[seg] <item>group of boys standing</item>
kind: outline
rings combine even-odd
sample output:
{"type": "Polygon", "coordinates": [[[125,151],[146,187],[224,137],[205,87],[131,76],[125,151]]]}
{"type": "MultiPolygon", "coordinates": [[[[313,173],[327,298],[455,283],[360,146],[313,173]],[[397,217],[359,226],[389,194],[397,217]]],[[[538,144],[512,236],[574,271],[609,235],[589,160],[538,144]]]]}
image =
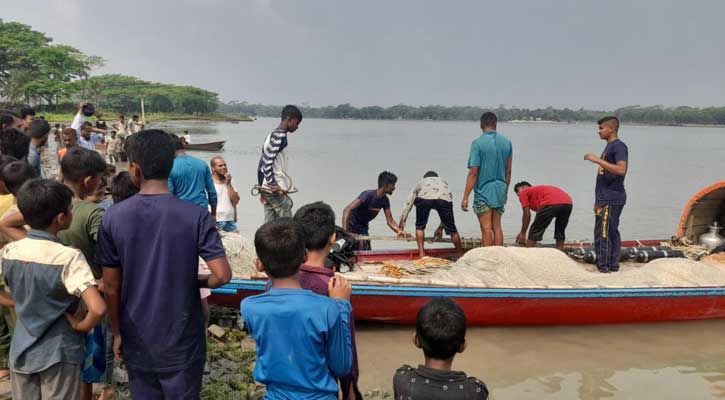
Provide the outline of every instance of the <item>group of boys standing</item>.
{"type": "MultiPolygon", "coordinates": [[[[441,223],[433,237],[440,238],[444,230],[449,234],[458,253],[462,254],[461,238],[456,227],[453,209],[453,197],[447,183],[434,171],[427,171],[408,198],[399,222],[395,222],[391,211],[389,197],[396,189],[397,177],[389,171],[383,171],[378,177],[378,188],[364,191],[344,209],[342,216],[342,229],[361,238],[355,241],[355,250],[372,250],[369,236],[369,224],[382,210],[388,227],[398,236],[411,237],[405,230],[405,224],[412,207],[416,207],[416,238],[420,256],[424,257],[424,232],[432,209],[438,213],[441,223]]],[[[481,135],[473,141],[470,148],[465,188],[460,207],[463,212],[468,212],[470,193],[475,193],[472,207],[481,228],[482,246],[503,245],[504,239],[501,224],[511,180],[512,160],[512,142],[497,131],[497,116],[491,112],[484,112],[480,119],[481,135]]],[[[598,120],[599,136],[608,143],[601,155],[587,154],[584,159],[598,165],[595,192],[594,212],[595,216],[594,243],[597,255],[597,268],[602,273],[619,271],[620,244],[619,219],[626,201],[624,184],[628,163],[628,147],[618,138],[619,122],[617,117],[609,116],[598,120]]],[[[283,108],[280,125],[265,139],[257,171],[262,203],[265,211],[265,222],[292,217],[292,203],[288,195],[294,190],[287,169],[288,163],[285,151],[288,145],[287,135],[296,131],[302,121],[302,113],[297,107],[290,105],[283,108]]],[[[516,239],[518,243],[531,247],[543,239],[544,232],[554,219],[556,247],[563,250],[566,237],[565,232],[573,207],[572,198],[560,188],[548,185],[532,185],[525,180],[513,186],[523,209],[522,228],[516,239]],[[531,211],[536,212],[536,216],[531,223],[531,211]]]]}
{"type": "MultiPolygon", "coordinates": [[[[41,179],[31,163],[33,127],[45,120],[32,121],[27,132],[6,126],[15,122],[14,115],[2,113],[0,144],[0,206],[9,205],[0,212],[0,232],[6,243],[0,252],[0,269],[4,286],[0,301],[3,306],[0,328],[0,356],[8,365],[14,399],[63,398],[92,399],[92,383],[105,385],[101,398],[111,397],[114,356],[123,358],[128,370],[130,390],[135,398],[199,398],[205,355],[205,313],[202,304],[203,290],[224,285],[232,276],[217,229],[235,230],[235,193],[223,159],[212,159],[213,185],[227,201],[226,220],[215,221],[208,209],[181,198],[187,182],[172,179],[172,171],[185,154],[179,151],[179,139],[162,131],[151,130],[135,133],[128,142],[129,170],[112,178],[113,205],[105,211],[98,193],[111,168],[99,153],[79,145],[68,146],[60,161],[60,180],[41,179]],[[169,185],[175,185],[177,196],[169,192],[169,185]],[[205,273],[200,273],[200,259],[204,261],[205,273]]],[[[42,137],[47,141],[49,126],[42,137]]]]}

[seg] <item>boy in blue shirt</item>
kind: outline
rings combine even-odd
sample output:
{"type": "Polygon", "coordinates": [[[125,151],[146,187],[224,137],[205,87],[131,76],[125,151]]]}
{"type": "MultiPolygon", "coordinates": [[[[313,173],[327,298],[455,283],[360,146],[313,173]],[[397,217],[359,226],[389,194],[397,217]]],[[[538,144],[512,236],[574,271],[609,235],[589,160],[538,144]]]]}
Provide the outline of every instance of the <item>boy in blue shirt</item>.
{"type": "Polygon", "coordinates": [[[304,232],[300,225],[289,219],[279,219],[265,224],[256,231],[255,246],[258,257],[256,268],[270,277],[272,285],[268,292],[244,299],[241,304],[241,313],[249,330],[257,345],[257,360],[253,376],[255,380],[266,385],[266,399],[337,399],[338,389],[336,378],[342,378],[350,372],[352,364],[352,350],[350,324],[351,312],[350,296],[352,287],[344,278],[336,277],[328,282],[329,298],[301,288],[299,277],[299,270],[306,257],[304,232]]]}
{"type": "Polygon", "coordinates": [[[621,248],[621,240],[618,228],[619,220],[627,199],[624,183],[628,167],[628,148],[618,137],[619,121],[617,117],[609,116],[598,120],[599,131],[599,137],[608,142],[600,158],[591,153],[584,156],[585,160],[599,165],[595,189],[595,202],[594,206],[595,220],[594,242],[597,258],[597,267],[600,273],[618,272],[619,268],[619,263],[621,248]]]}

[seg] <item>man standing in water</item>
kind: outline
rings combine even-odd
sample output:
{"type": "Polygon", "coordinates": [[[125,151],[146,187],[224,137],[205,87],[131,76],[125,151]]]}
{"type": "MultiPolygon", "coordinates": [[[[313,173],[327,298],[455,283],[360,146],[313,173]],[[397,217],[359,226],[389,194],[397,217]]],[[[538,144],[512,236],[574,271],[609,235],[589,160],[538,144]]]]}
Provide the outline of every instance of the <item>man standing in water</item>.
{"type": "Polygon", "coordinates": [[[598,270],[603,273],[619,271],[619,264],[621,240],[618,228],[620,215],[626,202],[626,194],[624,182],[628,167],[628,148],[618,137],[619,121],[617,117],[608,116],[598,120],[598,131],[599,137],[608,142],[600,158],[590,152],[583,158],[599,166],[595,189],[595,202],[594,206],[595,222],[594,236],[598,270]]]}
{"type": "Polygon", "coordinates": [[[287,135],[297,130],[303,118],[301,111],[295,105],[287,105],[282,109],[280,125],[266,137],[257,170],[258,184],[260,188],[261,201],[264,206],[265,223],[281,218],[292,218],[292,203],[287,194],[292,188],[291,180],[287,173],[287,157],[285,151],[288,144],[287,135]]]}
{"type": "Polygon", "coordinates": [[[491,112],[485,112],[480,119],[480,126],[483,134],[471,144],[468,164],[469,172],[467,177],[465,190],[461,205],[462,211],[468,211],[468,202],[471,191],[474,191],[473,211],[478,217],[481,229],[483,246],[503,245],[503,235],[501,225],[501,219],[506,201],[508,188],[510,184],[512,163],[512,145],[509,139],[496,132],[497,124],[497,116],[491,112]]]}

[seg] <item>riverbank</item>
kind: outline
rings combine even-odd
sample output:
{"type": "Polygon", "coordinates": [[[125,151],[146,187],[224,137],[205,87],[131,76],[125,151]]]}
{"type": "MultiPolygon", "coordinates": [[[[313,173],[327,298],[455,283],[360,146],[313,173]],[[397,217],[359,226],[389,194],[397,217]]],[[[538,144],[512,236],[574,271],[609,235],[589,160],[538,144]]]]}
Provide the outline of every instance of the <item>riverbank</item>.
{"type": "MultiPolygon", "coordinates": [[[[249,116],[238,114],[229,114],[221,113],[199,114],[167,113],[149,113],[145,115],[146,122],[188,121],[230,122],[252,122],[255,120],[249,116]]],[[[54,113],[38,112],[37,116],[42,116],[51,123],[70,124],[76,114],[70,113],[54,113]]],[[[109,127],[111,123],[117,119],[119,113],[107,111],[100,111],[109,127]]],[[[125,114],[129,120],[132,114],[125,114]]]]}

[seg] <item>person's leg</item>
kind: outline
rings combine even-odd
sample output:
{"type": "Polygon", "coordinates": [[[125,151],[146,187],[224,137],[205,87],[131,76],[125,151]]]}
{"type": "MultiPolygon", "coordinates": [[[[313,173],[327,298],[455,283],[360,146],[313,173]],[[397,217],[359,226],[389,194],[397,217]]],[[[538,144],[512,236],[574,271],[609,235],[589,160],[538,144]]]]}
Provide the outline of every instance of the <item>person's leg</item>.
{"type": "Polygon", "coordinates": [[[164,399],[175,399],[196,400],[200,399],[200,394],[201,390],[205,359],[191,363],[186,369],[173,372],[159,374],[159,380],[163,393],[164,399]]]}
{"type": "Polygon", "coordinates": [[[432,204],[430,200],[417,199],[415,199],[416,213],[416,219],[415,223],[416,231],[416,239],[418,247],[419,255],[421,258],[425,256],[424,244],[425,234],[425,229],[428,222],[432,204]]]}
{"type": "Polygon", "coordinates": [[[609,206],[605,206],[595,207],[595,218],[594,241],[595,251],[597,258],[597,262],[596,262],[598,270],[603,273],[608,273],[610,268],[609,259],[610,247],[608,231],[608,226],[609,206]]]}
{"type": "Polygon", "coordinates": [[[572,205],[560,205],[556,206],[555,235],[554,235],[556,242],[556,248],[563,251],[566,237],[565,232],[568,225],[569,220],[572,210],[572,205]]]}
{"type": "Polygon", "coordinates": [[[265,193],[261,193],[261,200],[263,205],[264,211],[264,221],[265,223],[273,221],[276,219],[276,215],[275,210],[271,202],[271,196],[265,193]]]}
{"type": "Polygon", "coordinates": [[[59,363],[39,373],[41,396],[43,400],[57,400],[78,399],[81,394],[80,387],[81,383],[80,379],[81,369],[80,365],[65,363],[59,363]]]}
{"type": "Polygon", "coordinates": [[[459,257],[463,255],[463,251],[462,247],[461,238],[456,227],[453,209],[453,203],[448,201],[440,200],[436,200],[436,209],[446,234],[450,235],[457,253],[459,257]]]}
{"type": "Polygon", "coordinates": [[[105,348],[106,370],[101,380],[103,387],[99,400],[108,400],[113,398],[115,393],[115,388],[113,376],[115,365],[115,357],[113,351],[113,337],[110,325],[110,320],[108,316],[103,319],[102,323],[105,339],[105,348]]]}
{"type": "Polygon", "coordinates": [[[485,213],[479,214],[478,215],[479,222],[481,230],[482,238],[482,246],[486,247],[488,246],[492,246],[494,242],[492,227],[492,216],[495,212],[489,208],[485,213]]]}
{"type": "Polygon", "coordinates": [[[205,333],[209,325],[210,315],[210,311],[208,302],[207,298],[202,298],[201,300],[202,312],[203,316],[205,333]]]}
{"type": "Polygon", "coordinates": [[[621,240],[620,233],[618,228],[621,214],[623,210],[624,205],[612,205],[610,208],[609,229],[608,233],[610,238],[611,246],[611,262],[610,271],[615,272],[619,270],[619,262],[621,254],[621,240]]]}
{"type": "Polygon", "coordinates": [[[528,236],[526,246],[529,247],[534,247],[536,243],[541,241],[546,230],[555,216],[555,210],[551,206],[540,208],[536,214],[533,222],[529,228],[528,236]]]}
{"type": "Polygon", "coordinates": [[[164,399],[164,393],[157,373],[142,371],[136,371],[130,368],[127,370],[128,374],[128,385],[133,399],[164,399]]]}
{"type": "Polygon", "coordinates": [[[11,394],[13,400],[41,400],[40,379],[39,374],[22,374],[14,372],[10,373],[11,378],[10,382],[11,386],[11,394]]]}
{"type": "Polygon", "coordinates": [[[10,373],[8,366],[8,359],[10,346],[14,327],[12,321],[12,314],[9,308],[4,306],[0,306],[0,379],[8,377],[10,373]]]}
{"type": "Polygon", "coordinates": [[[280,208],[278,212],[278,218],[292,218],[292,213],[293,203],[289,196],[285,195],[280,195],[281,199],[280,200],[280,208]]]}
{"type": "Polygon", "coordinates": [[[503,246],[504,241],[502,229],[501,225],[502,213],[497,210],[491,210],[491,217],[493,233],[494,237],[493,241],[493,245],[498,246],[503,246]]]}

